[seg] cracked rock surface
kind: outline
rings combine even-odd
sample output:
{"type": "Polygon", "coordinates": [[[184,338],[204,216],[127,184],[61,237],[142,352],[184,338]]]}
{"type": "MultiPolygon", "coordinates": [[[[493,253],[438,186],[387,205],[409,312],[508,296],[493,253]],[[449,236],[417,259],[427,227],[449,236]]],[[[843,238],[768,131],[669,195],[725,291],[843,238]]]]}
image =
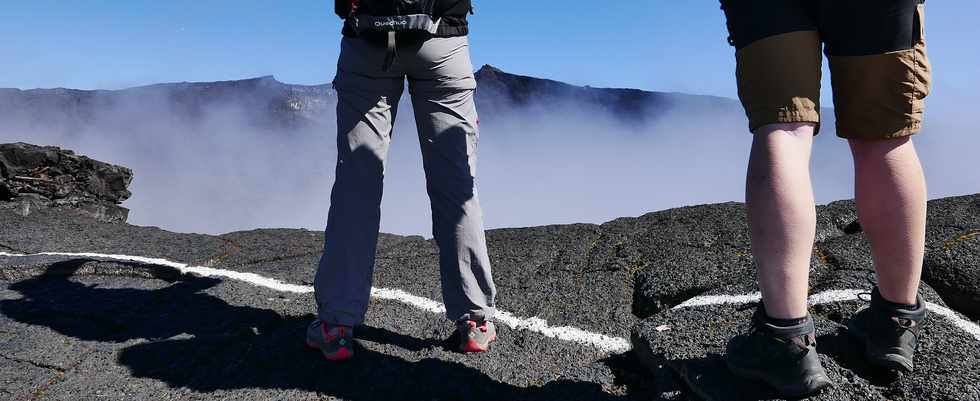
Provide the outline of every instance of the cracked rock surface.
{"type": "MultiPolygon", "coordinates": [[[[776,398],[759,385],[734,379],[725,368],[722,355],[726,338],[744,328],[752,311],[734,305],[677,306],[696,296],[745,294],[755,292],[753,263],[742,204],[729,203],[672,209],[604,223],[491,230],[487,234],[499,297],[498,307],[518,317],[544,319],[551,327],[570,326],[611,337],[632,340],[633,351],[613,355],[593,347],[503,326],[490,354],[466,356],[453,351],[453,327],[444,317],[395,301],[373,300],[365,325],[355,329],[356,359],[334,366],[303,346],[303,334],[315,308],[312,294],[283,292],[230,279],[189,275],[171,267],[86,256],[0,256],[0,400],[164,399],[309,400],[578,400],[755,400],[776,398]]],[[[323,233],[291,229],[269,229],[235,232],[218,236],[180,233],[110,222],[72,208],[39,208],[30,212],[0,207],[0,252],[17,255],[47,252],[116,254],[156,258],[198,266],[257,274],[291,284],[310,285],[323,243],[323,233]]],[[[865,303],[846,299],[813,306],[819,331],[818,350],[837,386],[816,399],[839,400],[980,400],[980,340],[935,310],[924,329],[916,373],[895,382],[882,377],[859,358],[860,351],[842,329],[845,321],[865,303]]],[[[980,195],[933,200],[930,204],[924,295],[932,306],[971,325],[977,323],[980,294],[980,195]]],[[[867,288],[872,265],[869,250],[851,201],[820,206],[811,275],[811,292],[867,288]]],[[[423,237],[380,234],[374,285],[440,301],[437,246],[423,237]]]]}
{"type": "MultiPolygon", "coordinates": [[[[632,335],[635,356],[654,371],[668,367],[683,380],[689,393],[706,400],[759,400],[778,399],[777,395],[758,384],[737,379],[725,368],[724,355],[725,345],[730,335],[747,330],[752,309],[738,304],[722,304],[685,307],[679,302],[696,295],[738,295],[756,292],[754,267],[749,263],[740,264],[738,259],[719,257],[722,252],[734,253],[747,246],[747,225],[740,205],[733,205],[723,225],[701,216],[719,205],[688,208],[680,217],[712,222],[701,231],[693,231],[695,238],[705,238],[699,242],[689,242],[694,249],[675,256],[686,260],[674,263],[694,270],[668,271],[671,276],[655,278],[658,272],[646,270],[638,275],[635,302],[644,305],[664,305],[636,326],[632,335]],[[685,275],[698,276],[701,281],[684,279],[685,275]],[[718,246],[716,238],[725,238],[725,246],[718,246]],[[684,291],[688,297],[667,296],[684,291]],[[671,277],[677,278],[668,284],[662,282],[671,277]]],[[[980,332],[969,333],[934,310],[923,327],[915,374],[897,379],[870,367],[861,359],[861,347],[847,335],[845,325],[848,318],[868,303],[859,299],[846,299],[810,307],[818,329],[818,352],[836,386],[813,399],[828,400],[980,400],[980,332]]],[[[929,205],[928,246],[922,294],[936,308],[951,308],[965,314],[957,316],[975,328],[980,254],[980,239],[973,235],[980,212],[980,195],[934,200],[929,205]]],[[[869,290],[874,276],[869,242],[861,231],[851,202],[837,202],[818,208],[818,233],[810,275],[811,294],[837,290],[869,290]]]]}
{"type": "MultiPolygon", "coordinates": [[[[312,295],[279,292],[236,281],[185,275],[174,269],[150,264],[57,256],[0,257],[0,389],[8,399],[214,399],[578,399],[732,399],[773,399],[756,384],[734,380],[723,366],[721,353],[728,335],[743,329],[751,311],[728,305],[671,309],[694,295],[753,293],[753,273],[740,205],[731,203],[676,209],[603,223],[493,230],[487,234],[500,293],[500,308],[522,317],[540,317],[554,326],[573,326],[609,336],[633,339],[634,351],[618,355],[504,326],[491,355],[465,356],[451,350],[452,327],[442,317],[393,301],[373,301],[366,325],[355,330],[358,340],[357,359],[337,370],[301,345],[303,330],[312,317],[312,295]]],[[[0,247],[5,253],[88,252],[154,257],[196,265],[259,274],[293,284],[310,285],[322,244],[322,233],[291,229],[243,231],[217,236],[172,233],[154,228],[101,222],[86,216],[59,210],[43,210],[28,216],[0,210],[0,247]]],[[[977,371],[980,341],[933,312],[929,320],[916,375],[888,383],[862,363],[854,343],[842,332],[843,322],[864,304],[860,300],[823,304],[812,308],[820,329],[819,350],[838,386],[820,399],[975,400],[977,371]]],[[[948,300],[950,287],[967,294],[976,288],[970,279],[975,270],[947,267],[949,276],[935,265],[950,263],[976,266],[975,237],[969,235],[978,196],[938,200],[931,203],[928,284],[923,291],[930,302],[966,311],[948,300]]],[[[811,291],[867,288],[870,259],[867,241],[853,221],[852,204],[843,201],[820,208],[822,239],[815,245],[811,291]]],[[[374,285],[440,300],[436,247],[429,239],[381,234],[374,285]]]]}
{"type": "MultiPolygon", "coordinates": [[[[500,338],[489,355],[466,356],[452,350],[453,327],[444,317],[393,301],[373,300],[366,324],[355,329],[357,358],[339,368],[325,362],[317,353],[304,348],[303,335],[315,309],[312,294],[283,293],[238,281],[185,275],[172,268],[142,263],[100,260],[96,258],[54,256],[0,257],[0,354],[7,358],[0,369],[0,387],[14,399],[88,400],[101,397],[112,399],[258,399],[303,400],[334,399],[359,400],[392,399],[580,399],[625,400],[658,398],[647,374],[631,354],[612,355],[592,347],[501,326],[500,338]]],[[[152,228],[103,223],[82,215],[47,210],[27,217],[0,210],[2,252],[92,252],[156,257],[190,264],[259,274],[293,284],[310,284],[322,243],[322,234],[303,230],[259,230],[215,236],[176,234],[152,228]]],[[[492,231],[490,235],[501,297],[499,307],[520,317],[540,317],[554,326],[569,325],[624,339],[637,321],[630,313],[631,287],[627,272],[589,271],[588,255],[594,241],[568,246],[564,244],[586,234],[597,235],[595,226],[559,226],[530,229],[534,235],[522,236],[519,230],[492,231]]],[[[436,245],[422,238],[382,235],[374,285],[440,300],[436,245]]],[[[666,370],[658,382],[676,392],[681,384],[666,370]]]]}

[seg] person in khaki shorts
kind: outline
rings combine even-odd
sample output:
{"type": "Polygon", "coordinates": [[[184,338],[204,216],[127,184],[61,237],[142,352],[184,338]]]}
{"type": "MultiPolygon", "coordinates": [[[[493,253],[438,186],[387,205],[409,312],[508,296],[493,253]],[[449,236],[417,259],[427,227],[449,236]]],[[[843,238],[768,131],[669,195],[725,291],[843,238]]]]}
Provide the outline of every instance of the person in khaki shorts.
{"type": "Polygon", "coordinates": [[[918,294],[924,249],[927,184],[911,138],[922,126],[923,102],[930,88],[930,70],[924,39],[924,0],[722,0],[730,34],[729,41],[736,49],[738,92],[754,136],[747,175],[746,201],[762,299],[748,333],[734,336],[729,342],[726,357],[730,371],[741,377],[766,383],[785,396],[806,396],[832,384],[817,358],[814,325],[807,311],[808,270],[815,234],[815,205],[809,173],[812,140],[820,128],[821,45],[830,62],[837,135],[849,141],[854,161],[857,205],[860,222],[871,244],[878,284],[871,292],[871,305],[851,318],[847,329],[864,347],[866,359],[876,367],[911,374],[919,326],[925,316],[924,304],[918,294]]]}

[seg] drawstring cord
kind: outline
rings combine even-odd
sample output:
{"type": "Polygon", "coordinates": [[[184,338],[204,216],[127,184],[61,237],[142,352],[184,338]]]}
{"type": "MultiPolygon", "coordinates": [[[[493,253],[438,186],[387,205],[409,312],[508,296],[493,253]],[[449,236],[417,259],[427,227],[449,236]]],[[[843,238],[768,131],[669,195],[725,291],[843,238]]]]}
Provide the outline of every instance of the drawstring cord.
{"type": "Polygon", "coordinates": [[[397,58],[397,53],[396,32],[390,30],[387,34],[387,50],[386,55],[382,69],[383,71],[388,72],[394,64],[397,58]]]}

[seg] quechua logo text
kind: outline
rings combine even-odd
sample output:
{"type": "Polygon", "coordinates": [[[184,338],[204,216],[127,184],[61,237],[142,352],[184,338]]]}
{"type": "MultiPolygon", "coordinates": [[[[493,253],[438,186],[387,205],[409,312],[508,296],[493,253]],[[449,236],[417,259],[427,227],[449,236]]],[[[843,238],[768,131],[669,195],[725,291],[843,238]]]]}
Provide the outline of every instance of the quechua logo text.
{"type": "Polygon", "coordinates": [[[377,28],[391,27],[392,28],[399,27],[403,27],[408,25],[408,21],[404,19],[399,19],[391,18],[391,19],[376,21],[374,22],[374,26],[377,28]]]}

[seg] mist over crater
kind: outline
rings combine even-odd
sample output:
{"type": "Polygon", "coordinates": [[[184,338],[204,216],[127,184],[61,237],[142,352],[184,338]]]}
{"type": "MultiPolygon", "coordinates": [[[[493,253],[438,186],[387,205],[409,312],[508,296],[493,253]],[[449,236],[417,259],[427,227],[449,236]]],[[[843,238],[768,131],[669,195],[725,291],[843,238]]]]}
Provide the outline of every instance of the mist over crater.
{"type": "MultiPolygon", "coordinates": [[[[131,210],[129,222],[185,232],[219,233],[261,227],[295,227],[319,229],[325,224],[336,154],[335,93],[329,84],[310,86],[286,84],[270,76],[244,80],[196,83],[167,83],[120,90],[0,89],[0,142],[23,142],[64,147],[133,169],[133,197],[122,205],[131,210]]],[[[744,170],[751,138],[739,103],[732,99],[676,93],[574,86],[557,81],[517,75],[486,65],[477,72],[477,104],[481,119],[478,176],[479,189],[488,228],[581,222],[596,223],[684,205],[741,200],[744,170]]],[[[393,233],[430,235],[430,218],[410,98],[401,99],[386,175],[382,230],[393,233]]],[[[930,181],[931,197],[980,192],[980,183],[970,151],[980,145],[954,107],[927,113],[926,133],[918,141],[930,181]]],[[[823,133],[816,140],[812,167],[819,202],[852,197],[851,161],[845,142],[834,137],[831,110],[826,110],[823,133]]]]}

